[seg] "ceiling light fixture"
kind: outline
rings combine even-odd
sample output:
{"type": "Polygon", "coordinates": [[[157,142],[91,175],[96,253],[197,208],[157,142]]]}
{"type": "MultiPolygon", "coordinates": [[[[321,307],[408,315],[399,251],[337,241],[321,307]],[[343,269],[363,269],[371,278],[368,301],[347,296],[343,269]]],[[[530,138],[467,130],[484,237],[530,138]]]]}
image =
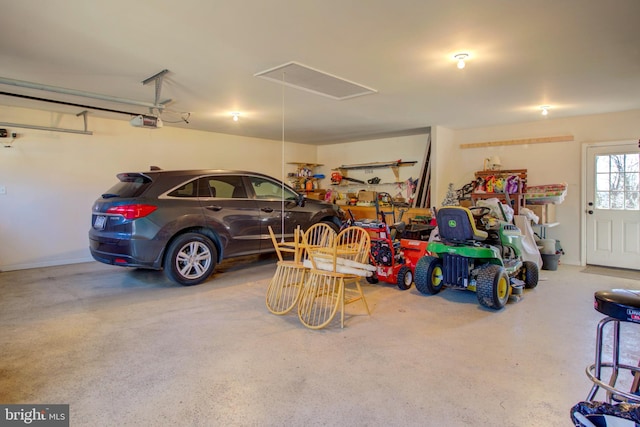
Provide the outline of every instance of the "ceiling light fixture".
{"type": "Polygon", "coordinates": [[[232,112],[231,114],[233,117],[233,121],[237,122],[239,119],[240,113],[238,112],[232,112]]]}
{"type": "Polygon", "coordinates": [[[458,62],[457,63],[457,67],[458,69],[462,69],[465,68],[465,60],[469,58],[469,54],[465,53],[461,53],[454,55],[454,60],[455,58],[458,62]]]}
{"type": "Polygon", "coordinates": [[[547,105],[544,105],[539,107],[542,111],[541,113],[543,116],[547,116],[548,115],[548,111],[551,107],[547,105]]]}

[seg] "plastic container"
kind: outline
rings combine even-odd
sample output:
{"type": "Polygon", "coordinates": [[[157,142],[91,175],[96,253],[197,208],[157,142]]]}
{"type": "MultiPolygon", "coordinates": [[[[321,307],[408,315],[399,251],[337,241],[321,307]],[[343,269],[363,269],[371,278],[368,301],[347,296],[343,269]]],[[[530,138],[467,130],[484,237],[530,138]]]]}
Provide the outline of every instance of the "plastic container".
{"type": "Polygon", "coordinates": [[[543,270],[556,271],[558,267],[558,265],[559,259],[561,254],[548,254],[542,253],[541,255],[543,263],[542,268],[543,270]]]}
{"type": "Polygon", "coordinates": [[[541,247],[540,251],[542,255],[543,254],[556,254],[556,240],[554,239],[541,239],[537,242],[541,247]]]}

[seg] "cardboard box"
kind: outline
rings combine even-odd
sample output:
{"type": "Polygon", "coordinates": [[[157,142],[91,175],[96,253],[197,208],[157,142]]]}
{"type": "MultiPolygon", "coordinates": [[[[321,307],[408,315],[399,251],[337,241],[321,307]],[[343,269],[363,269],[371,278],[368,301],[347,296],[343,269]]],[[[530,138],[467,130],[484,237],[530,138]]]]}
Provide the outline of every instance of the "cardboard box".
{"type": "Polygon", "coordinates": [[[375,202],[377,196],[375,191],[360,191],[358,194],[358,202],[362,202],[373,203],[375,202]]]}
{"type": "Polygon", "coordinates": [[[313,191],[307,192],[307,198],[319,200],[324,200],[326,194],[326,190],[315,190],[313,191]]]}
{"type": "Polygon", "coordinates": [[[526,208],[534,212],[539,218],[539,224],[545,224],[552,223],[556,222],[556,204],[526,204],[526,208]]]}

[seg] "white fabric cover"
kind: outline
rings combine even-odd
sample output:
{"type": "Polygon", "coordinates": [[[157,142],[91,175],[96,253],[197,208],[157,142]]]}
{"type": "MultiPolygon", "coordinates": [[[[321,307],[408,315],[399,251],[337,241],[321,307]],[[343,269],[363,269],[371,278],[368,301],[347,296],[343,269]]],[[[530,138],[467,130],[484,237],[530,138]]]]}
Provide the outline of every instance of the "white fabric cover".
{"type": "MultiPolygon", "coordinates": [[[[356,275],[362,277],[371,277],[376,269],[374,265],[360,263],[350,260],[342,258],[336,258],[336,271],[340,273],[356,275]]],[[[328,258],[314,258],[317,268],[324,271],[333,271],[333,263],[328,258]]],[[[302,264],[307,268],[312,269],[313,265],[310,260],[306,259],[302,264]]]]}
{"type": "Polygon", "coordinates": [[[542,257],[535,241],[534,234],[529,218],[523,215],[515,215],[514,218],[516,226],[521,230],[522,236],[522,246],[523,250],[522,257],[524,261],[531,261],[536,263],[541,270],[542,265],[542,257]]]}

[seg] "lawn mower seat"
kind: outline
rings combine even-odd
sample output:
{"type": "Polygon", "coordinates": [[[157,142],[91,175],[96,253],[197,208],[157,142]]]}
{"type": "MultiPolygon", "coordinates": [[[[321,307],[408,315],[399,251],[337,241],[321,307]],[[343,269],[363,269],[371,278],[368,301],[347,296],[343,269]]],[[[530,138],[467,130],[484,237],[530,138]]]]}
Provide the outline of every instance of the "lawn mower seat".
{"type": "Polygon", "coordinates": [[[488,232],[476,228],[474,219],[470,210],[464,207],[456,206],[449,206],[438,209],[436,216],[440,238],[444,241],[458,242],[475,241],[482,241],[488,238],[488,232]]]}

